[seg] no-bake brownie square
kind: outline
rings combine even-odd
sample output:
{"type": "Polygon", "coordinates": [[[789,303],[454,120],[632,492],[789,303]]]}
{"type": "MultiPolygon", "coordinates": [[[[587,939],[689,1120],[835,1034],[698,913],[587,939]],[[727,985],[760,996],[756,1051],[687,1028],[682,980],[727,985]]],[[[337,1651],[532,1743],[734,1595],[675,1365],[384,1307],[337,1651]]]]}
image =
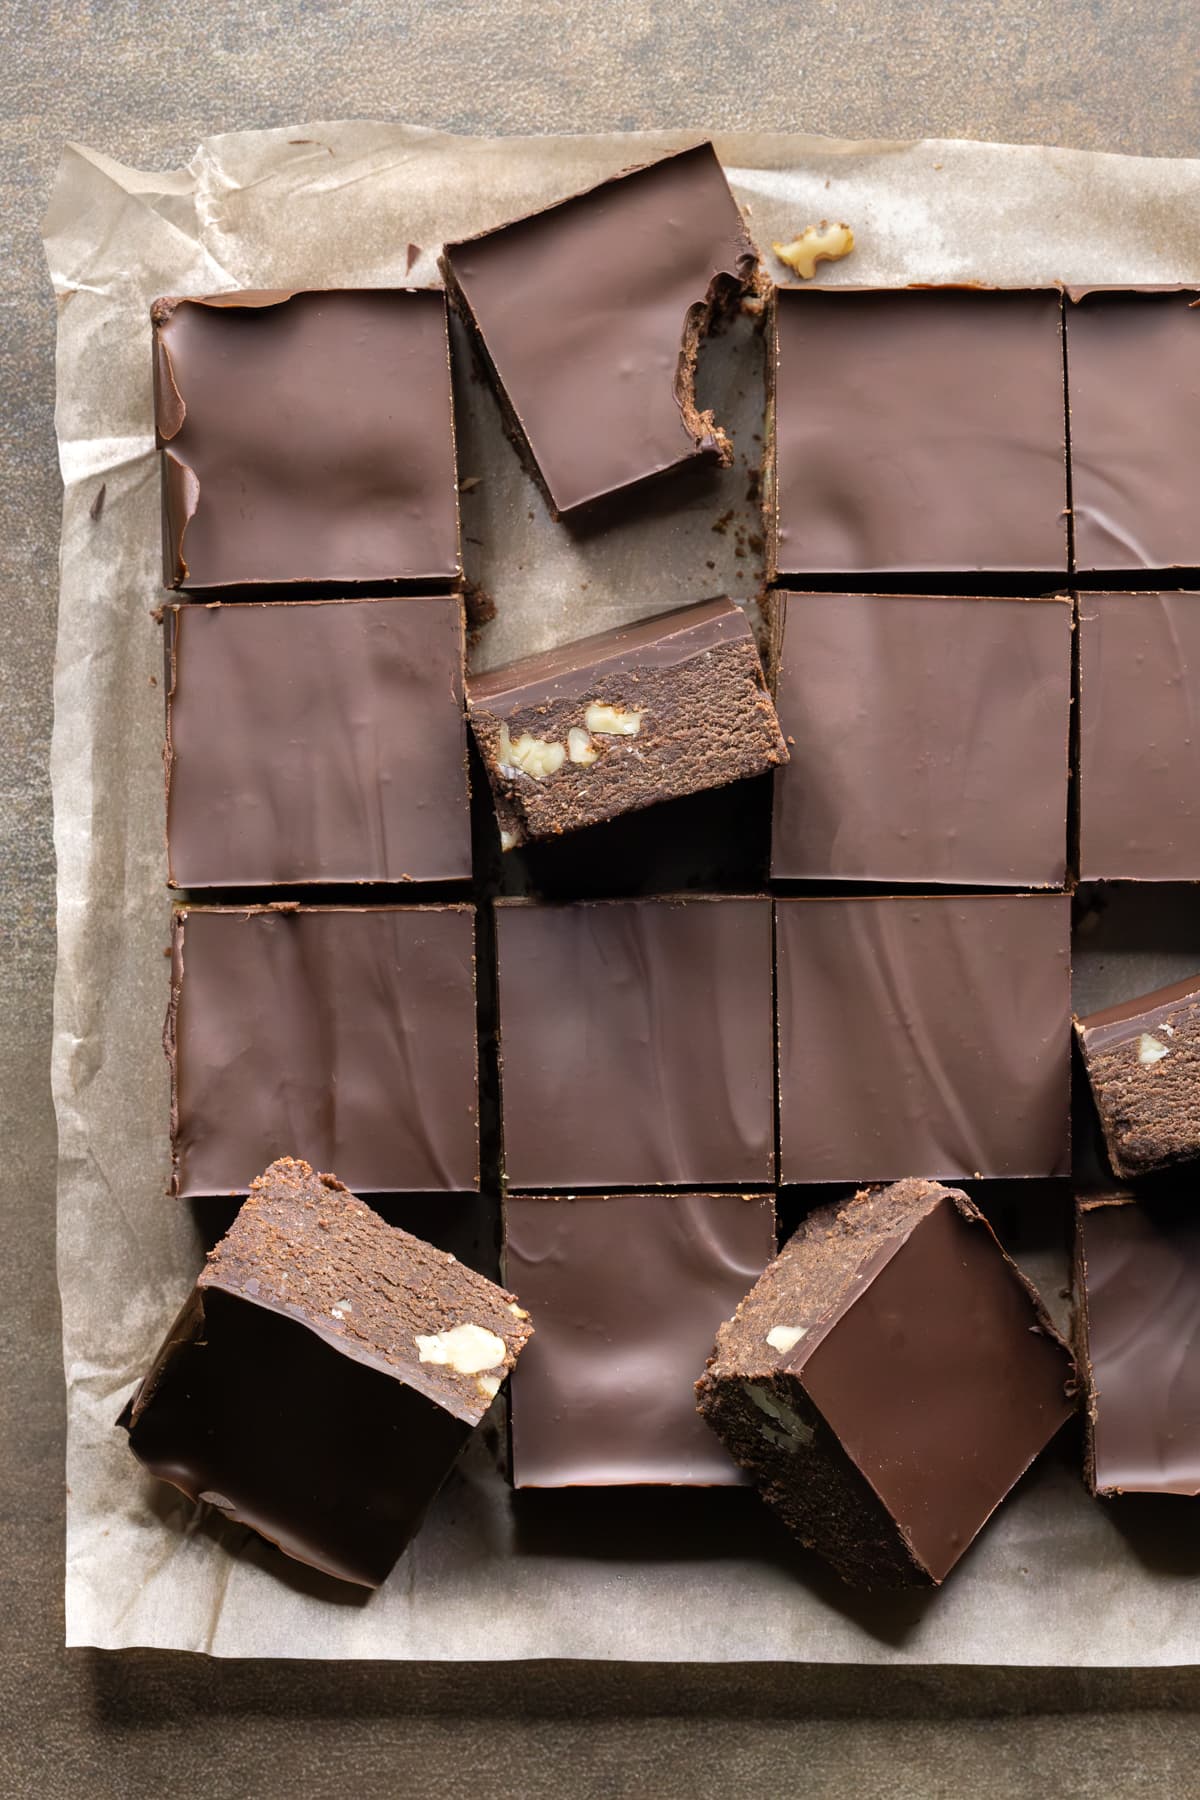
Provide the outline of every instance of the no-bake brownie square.
{"type": "Polygon", "coordinates": [[[286,1554],[342,1579],[373,1588],[385,1578],[472,1431],[481,1422],[530,1334],[528,1314],[502,1289],[445,1253],[384,1222],[331,1174],[315,1174],[306,1162],[284,1157],[256,1179],[228,1234],[216,1245],[147,1375],[120,1416],[135,1454],[156,1476],[275,1542],[286,1554]]]}
{"type": "Polygon", "coordinates": [[[968,289],[784,290],[776,294],[773,418],[774,564],[778,576],[975,572],[1065,574],[1067,569],[1065,412],[1059,292],[968,289]]]}
{"type": "Polygon", "coordinates": [[[659,1194],[508,1197],[505,1204],[506,1276],[535,1320],[536,1335],[511,1390],[513,1481],[518,1489],[635,1484],[737,1485],[743,1477],[696,1411],[694,1385],[719,1325],[760,1275],[776,1249],[772,1195],[659,1194]]]}
{"type": "Polygon", "coordinates": [[[167,648],[167,826],[169,881],[180,887],[279,885],[292,883],[462,880],[472,873],[463,688],[464,635],[461,600],[453,597],[169,607],[165,613],[167,648]]]}
{"type": "Polygon", "coordinates": [[[1193,1196],[1145,1206],[1129,1195],[1105,1195],[1082,1200],[1078,1203],[1074,1289],[1076,1353],[1084,1386],[1087,1433],[1086,1476],[1094,1492],[1108,1496],[1129,1492],[1200,1495],[1200,1227],[1193,1196]]]}
{"type": "Polygon", "coordinates": [[[1200,524],[1196,503],[1196,471],[1200,456],[1200,290],[1100,289],[1068,291],[1066,331],[1075,569],[1088,573],[1200,567],[1200,524]]]}
{"type": "Polygon", "coordinates": [[[789,744],[790,762],[776,771],[771,873],[776,877],[979,886],[1062,886],[1066,872],[1072,617],[1071,600],[793,593],[783,598],[783,637],[775,698],[789,744]]]}
{"type": "Polygon", "coordinates": [[[441,290],[360,290],[238,292],[205,298],[161,299],[153,304],[156,435],[162,452],[164,580],[168,587],[207,590],[250,584],[449,584],[461,575],[446,302],[441,290]]]}
{"type": "Polygon", "coordinates": [[[928,1180],[907,1179],[812,1212],[721,1331],[699,1388],[701,1411],[788,1526],[853,1585],[871,1588],[938,1585],[950,1572],[1000,1502],[1074,1410],[1072,1361],[1034,1290],[1002,1250],[984,1217],[965,1194],[928,1180]]]}
{"type": "Polygon", "coordinates": [[[1070,987],[1070,899],[1064,895],[971,895],[785,900],[777,902],[781,1180],[785,1183],[887,1181],[914,1167],[938,1177],[1045,1177],[1065,1174],[1069,1167],[1070,987]]]}
{"type": "Polygon", "coordinates": [[[629,171],[527,217],[445,247],[441,265],[452,301],[464,316],[501,391],[508,426],[557,517],[568,517],[597,500],[690,462],[729,463],[732,446],[710,412],[697,410],[693,388],[697,345],[711,315],[731,303],[754,279],[757,256],[711,144],[706,143],[629,171]]]}
{"type": "Polygon", "coordinates": [[[236,909],[179,907],[172,933],[171,999],[164,1037],[172,1078],[173,1191],[182,1196],[245,1193],[255,1173],[281,1154],[298,1154],[318,1168],[339,1168],[357,1192],[467,1192],[478,1187],[477,1053],[474,975],[474,912],[470,906],[311,908],[291,905],[236,909]]]}
{"type": "Polygon", "coordinates": [[[1079,596],[1080,823],[1079,872],[1082,879],[1184,881],[1200,879],[1200,734],[1196,727],[1196,697],[1200,674],[1200,594],[1177,592],[1130,594],[1083,592],[1079,596]]]}
{"type": "Polygon", "coordinates": [[[1131,1178],[1179,1162],[1200,1157],[1200,978],[1200,974],[1076,1019],[1075,1029],[1113,1172],[1131,1178]]]}
{"type": "Polygon", "coordinates": [[[506,1178],[512,1188],[554,1189],[769,1184],[774,1174],[771,902],[754,897],[619,900],[555,905],[503,900],[496,907],[503,1142],[506,1178]]]}

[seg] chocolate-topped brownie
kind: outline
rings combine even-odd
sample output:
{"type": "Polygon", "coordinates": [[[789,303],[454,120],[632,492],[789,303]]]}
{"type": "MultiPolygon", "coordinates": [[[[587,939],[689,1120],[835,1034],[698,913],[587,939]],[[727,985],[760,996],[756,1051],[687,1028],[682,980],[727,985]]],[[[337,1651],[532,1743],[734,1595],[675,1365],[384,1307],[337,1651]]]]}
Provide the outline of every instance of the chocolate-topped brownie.
{"type": "Polygon", "coordinates": [[[732,450],[719,424],[695,403],[695,369],[698,346],[714,315],[735,301],[756,279],[757,255],[710,142],[618,175],[537,213],[445,247],[441,267],[451,299],[467,322],[501,394],[508,427],[557,517],[569,517],[589,504],[689,462],[729,463],[732,450]]]}
{"type": "Polygon", "coordinates": [[[541,1488],[638,1484],[736,1485],[741,1473],[696,1414],[693,1384],[718,1328],[775,1254],[775,1214],[772,1194],[654,1194],[633,1195],[507,1196],[505,1203],[505,1273],[534,1317],[538,1333],[512,1386],[510,1403],[514,1486],[541,1488]]]}
{"type": "Polygon", "coordinates": [[[1191,881],[1200,879],[1200,736],[1195,723],[1196,695],[1200,681],[1200,593],[1167,592],[1079,594],[1079,874],[1085,880],[1191,881]]]}
{"type": "Polygon", "coordinates": [[[1084,573],[1200,567],[1200,522],[1196,517],[1194,472],[1200,461],[1200,289],[1114,288],[1067,289],[1066,330],[1075,568],[1084,573]]]}
{"type": "Polygon", "coordinates": [[[1067,1174],[1070,1164],[1070,899],[1065,895],[988,895],[783,899],[776,905],[781,1180],[788,1183],[886,1181],[915,1165],[943,1178],[1054,1176],[1067,1174]]]}
{"type": "Polygon", "coordinates": [[[477,1048],[474,976],[474,909],[469,906],[305,907],[287,903],[256,908],[176,908],[172,935],[171,996],[164,1037],[172,1078],[172,1190],[181,1197],[245,1192],[252,1172],[291,1145],[315,1165],[339,1163],[361,1192],[467,1192],[478,1188],[477,1048]]]}
{"type": "Polygon", "coordinates": [[[1059,290],[1007,291],[960,287],[865,290],[779,288],[775,303],[774,401],[767,492],[776,527],[774,569],[780,577],[958,572],[1039,573],[1061,577],[1067,572],[1065,413],[1059,290]]]}
{"type": "Polygon", "coordinates": [[[1200,1495],[1200,1224],[1192,1194],[1167,1204],[1142,1205],[1131,1195],[1104,1195],[1078,1201],[1075,1267],[1075,1349],[1084,1386],[1087,1433],[1086,1475],[1093,1492],[1109,1497],[1127,1492],[1200,1495]]]}
{"type": "Polygon", "coordinates": [[[414,1532],[464,1443],[483,1418],[531,1333],[528,1313],[505,1291],[454,1258],[384,1222],[331,1175],[315,1175],[307,1163],[284,1157],[256,1179],[228,1235],[212,1250],[189,1299],[120,1419],[136,1455],[155,1475],[276,1543],[285,1553],[341,1579],[373,1587],[381,1582],[414,1532]]]}
{"type": "Polygon", "coordinates": [[[464,626],[458,597],[407,598],[168,607],[165,611],[167,678],[167,848],[170,885],[193,888],[320,883],[466,880],[472,874],[463,687],[464,626]]]}
{"type": "Polygon", "coordinates": [[[788,758],[750,625],[741,608],[721,596],[536,654],[469,679],[467,692],[471,723],[495,796],[504,849],[606,820],[630,811],[765,772],[788,758]]]}
{"type": "Polygon", "coordinates": [[[446,304],[441,290],[256,291],[156,300],[152,309],[157,442],[162,450],[164,578],[167,587],[206,590],[245,585],[399,583],[428,586],[453,583],[461,574],[446,304]]]}
{"type": "Polygon", "coordinates": [[[949,1574],[1000,1502],[1074,1410],[1072,1360],[1034,1290],[1001,1248],[985,1219],[965,1194],[930,1181],[908,1179],[811,1213],[721,1331],[697,1390],[701,1412],[788,1526],[852,1585],[867,1587],[938,1585],[949,1574]]]}
{"type": "Polygon", "coordinates": [[[1063,886],[1066,870],[1073,605],[1065,595],[1041,600],[945,596],[791,593],[782,599],[782,645],[775,688],[780,721],[791,748],[790,763],[776,772],[771,874],[777,878],[985,886],[1063,886]]]}
{"type": "Polygon", "coordinates": [[[505,1170],[510,1187],[547,1189],[770,1184],[774,1175],[771,901],[761,897],[697,896],[542,905],[526,901],[500,901],[496,910],[502,1121],[505,1170]]]}
{"type": "Polygon", "coordinates": [[[1129,1178],[1200,1156],[1200,974],[1075,1020],[1075,1029],[1114,1173],[1129,1178]]]}

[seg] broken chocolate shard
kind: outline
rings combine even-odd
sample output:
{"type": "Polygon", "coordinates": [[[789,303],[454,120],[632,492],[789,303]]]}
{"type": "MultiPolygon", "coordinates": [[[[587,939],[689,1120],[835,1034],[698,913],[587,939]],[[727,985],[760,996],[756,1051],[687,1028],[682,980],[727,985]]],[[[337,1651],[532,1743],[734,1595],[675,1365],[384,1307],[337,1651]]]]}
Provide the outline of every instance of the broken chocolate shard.
{"type": "Polygon", "coordinates": [[[255,1180],[231,1230],[210,1254],[188,1301],[121,1417],[133,1451],[153,1474],[259,1533],[289,1555],[337,1578],[369,1587],[379,1586],[416,1530],[463,1445],[482,1420],[532,1332],[528,1314],[510,1294],[445,1253],[384,1222],[331,1175],[315,1175],[307,1163],[284,1157],[255,1180]]]}
{"type": "Polygon", "coordinates": [[[467,691],[470,720],[494,793],[506,849],[530,839],[548,838],[654,804],[762,773],[788,759],[750,625],[741,609],[723,596],[595,635],[470,678],[467,691]]]}
{"type": "Polygon", "coordinates": [[[870,1588],[938,1585],[949,1574],[993,1512],[1074,1410],[1072,1359],[1034,1290],[1001,1248],[984,1217],[965,1194],[930,1181],[909,1179],[811,1214],[722,1329],[697,1389],[699,1410],[791,1530],[852,1585],[870,1588]]]}
{"type": "Polygon", "coordinates": [[[1075,1030],[1099,1117],[1112,1170],[1121,1177],[1132,1177],[1200,1156],[1200,974],[1075,1020],[1075,1030]]]}
{"type": "Polygon", "coordinates": [[[754,280],[758,258],[711,144],[705,143],[620,175],[525,218],[446,246],[440,262],[450,299],[462,314],[500,390],[507,426],[557,517],[567,518],[601,499],[691,462],[728,463],[732,452],[722,429],[695,401],[695,369],[699,343],[717,313],[734,305],[754,280]]]}
{"type": "Polygon", "coordinates": [[[449,586],[461,574],[446,308],[441,291],[396,289],[239,292],[202,298],[158,300],[152,308],[157,441],[163,453],[164,583],[191,591],[246,586],[309,586],[332,583],[449,586]]]}

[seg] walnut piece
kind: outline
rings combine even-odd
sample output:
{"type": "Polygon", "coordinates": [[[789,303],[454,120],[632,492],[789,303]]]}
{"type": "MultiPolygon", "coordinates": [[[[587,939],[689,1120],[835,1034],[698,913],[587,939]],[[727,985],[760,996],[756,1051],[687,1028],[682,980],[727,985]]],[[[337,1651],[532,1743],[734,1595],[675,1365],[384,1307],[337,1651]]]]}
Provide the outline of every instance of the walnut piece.
{"type": "Polygon", "coordinates": [[[537,738],[527,733],[523,734],[514,742],[511,738],[506,724],[501,724],[498,761],[502,773],[510,778],[518,771],[540,781],[558,772],[566,759],[566,747],[561,742],[537,738]]]}
{"type": "Polygon", "coordinates": [[[823,219],[819,225],[808,227],[788,244],[772,243],[772,249],[778,258],[804,280],[813,279],[818,262],[838,260],[850,254],[854,248],[854,235],[850,227],[844,223],[832,223],[823,219]]]}
{"type": "Polygon", "coordinates": [[[506,1342],[496,1334],[474,1323],[461,1323],[451,1328],[427,1335],[416,1335],[415,1340],[420,1362],[449,1367],[463,1376],[476,1375],[495,1368],[504,1362],[506,1354],[506,1342]]]}
{"type": "Polygon", "coordinates": [[[585,725],[589,733],[605,735],[632,736],[637,735],[641,728],[642,710],[637,708],[628,709],[594,702],[589,704],[585,716],[585,725]]]}

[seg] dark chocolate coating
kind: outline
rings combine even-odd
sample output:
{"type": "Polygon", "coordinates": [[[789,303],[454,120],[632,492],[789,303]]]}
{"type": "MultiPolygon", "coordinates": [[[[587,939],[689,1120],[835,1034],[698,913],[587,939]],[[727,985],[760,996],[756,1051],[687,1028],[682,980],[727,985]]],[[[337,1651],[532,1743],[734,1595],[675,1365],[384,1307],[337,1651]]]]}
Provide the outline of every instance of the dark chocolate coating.
{"type": "Polygon", "coordinates": [[[567,515],[590,502],[692,460],[724,458],[723,440],[710,419],[692,405],[689,336],[701,326],[706,305],[723,288],[737,292],[753,274],[757,256],[710,143],[623,174],[522,220],[445,247],[442,265],[449,289],[472,323],[508,403],[510,428],[523,438],[558,515],[567,515]]]}
{"type": "Polygon", "coordinates": [[[463,616],[458,597],[172,607],[165,612],[168,653],[167,826],[169,881],[180,887],[283,885],[290,883],[435,881],[470,878],[471,862],[463,685],[463,616]]]}
{"type": "Polygon", "coordinates": [[[1134,1176],[1200,1155],[1200,976],[1195,976],[1076,1020],[1076,1032],[1104,1136],[1110,1164],[1117,1175],[1134,1176]]]}
{"type": "Polygon", "coordinates": [[[245,1192],[253,1173],[281,1154],[295,1152],[317,1167],[340,1167],[356,1191],[471,1191],[478,1187],[477,1057],[474,982],[474,912],[470,906],[404,907],[177,909],[173,933],[172,998],[164,1039],[173,1081],[173,1190],[183,1196],[245,1192]]]}
{"type": "Polygon", "coordinates": [[[1200,593],[1159,592],[1142,594],[1081,593],[1079,598],[1080,878],[1188,881],[1200,879],[1200,733],[1197,729],[1195,698],[1200,677],[1200,593]]]}
{"type": "Polygon", "coordinates": [[[720,596],[522,659],[468,681],[468,704],[473,728],[493,790],[507,849],[527,839],[550,837],[654,804],[760,774],[788,758],[749,621],[735,602],[720,596]],[[558,769],[533,769],[512,759],[526,737],[563,758],[558,769]],[[609,723],[631,725],[628,735],[588,726],[592,703],[614,710],[609,723]]]}
{"type": "Polygon", "coordinates": [[[1075,568],[1083,572],[1200,567],[1200,525],[1196,504],[1196,470],[1200,463],[1200,311],[1195,290],[1098,290],[1072,294],[1066,308],[1066,330],[1075,568]]]}
{"type": "Polygon", "coordinates": [[[1200,1225],[1193,1207],[1153,1211],[1124,1196],[1079,1203],[1076,1264],[1077,1351],[1086,1388],[1089,1439],[1088,1476],[1094,1492],[1109,1495],[1130,1492],[1194,1495],[1200,1493],[1200,1225]]]}
{"type": "Polygon", "coordinates": [[[1071,601],[794,593],[783,598],[784,632],[775,699],[792,758],[776,773],[771,868],[774,877],[994,886],[1062,886],[1065,879],[1071,678],[1071,601]]]}
{"type": "Polygon", "coordinates": [[[744,1478],[695,1410],[694,1384],[719,1325],[761,1274],[776,1250],[773,1196],[658,1194],[632,1196],[508,1197],[505,1204],[506,1279],[515,1284],[537,1324],[536,1340],[524,1354],[510,1401],[514,1486],[540,1488],[634,1484],[736,1485],[744,1478]]]}
{"type": "Polygon", "coordinates": [[[794,1531],[856,1585],[934,1585],[944,1579],[1010,1489],[1073,1411],[1071,1358],[1032,1288],[1001,1249],[986,1221],[967,1196],[928,1181],[910,1179],[811,1214],[725,1327],[698,1388],[701,1409],[794,1531]]]}
{"type": "Polygon", "coordinates": [[[504,1158],[508,1183],[514,1187],[561,1189],[716,1184],[769,1184],[774,1174],[772,1082],[770,902],[762,898],[640,899],[552,906],[500,901],[496,909],[504,1158]]]}
{"type": "Polygon", "coordinates": [[[330,1176],[316,1176],[306,1163],[285,1159],[257,1178],[228,1236],[212,1251],[193,1293],[119,1422],[129,1430],[131,1448],[155,1475],[270,1539],[289,1555],[344,1580],[376,1587],[414,1532],[463,1443],[486,1413],[530,1333],[527,1313],[488,1279],[380,1219],[330,1176]],[[446,1354],[454,1327],[474,1326],[472,1368],[494,1351],[495,1361],[471,1375],[433,1358],[446,1354]]]}
{"type": "Polygon", "coordinates": [[[456,476],[445,297],[441,292],[399,289],[250,293],[154,303],[156,428],[163,455],[164,581],[171,587],[206,589],[242,584],[408,582],[449,583],[460,577],[456,476]]]}
{"type": "Polygon", "coordinates": [[[781,1180],[788,1182],[853,1182],[895,1179],[908,1166],[940,1177],[1016,1177],[1062,1175],[1069,1169],[1070,988],[1070,900],[1064,895],[978,895],[782,900],[777,903],[781,1180]]]}
{"type": "Polygon", "coordinates": [[[777,513],[776,569],[779,575],[980,571],[1065,573],[1067,568],[1065,423],[1060,296],[1057,290],[1010,292],[971,289],[849,290],[777,290],[774,442],[777,513]]]}

